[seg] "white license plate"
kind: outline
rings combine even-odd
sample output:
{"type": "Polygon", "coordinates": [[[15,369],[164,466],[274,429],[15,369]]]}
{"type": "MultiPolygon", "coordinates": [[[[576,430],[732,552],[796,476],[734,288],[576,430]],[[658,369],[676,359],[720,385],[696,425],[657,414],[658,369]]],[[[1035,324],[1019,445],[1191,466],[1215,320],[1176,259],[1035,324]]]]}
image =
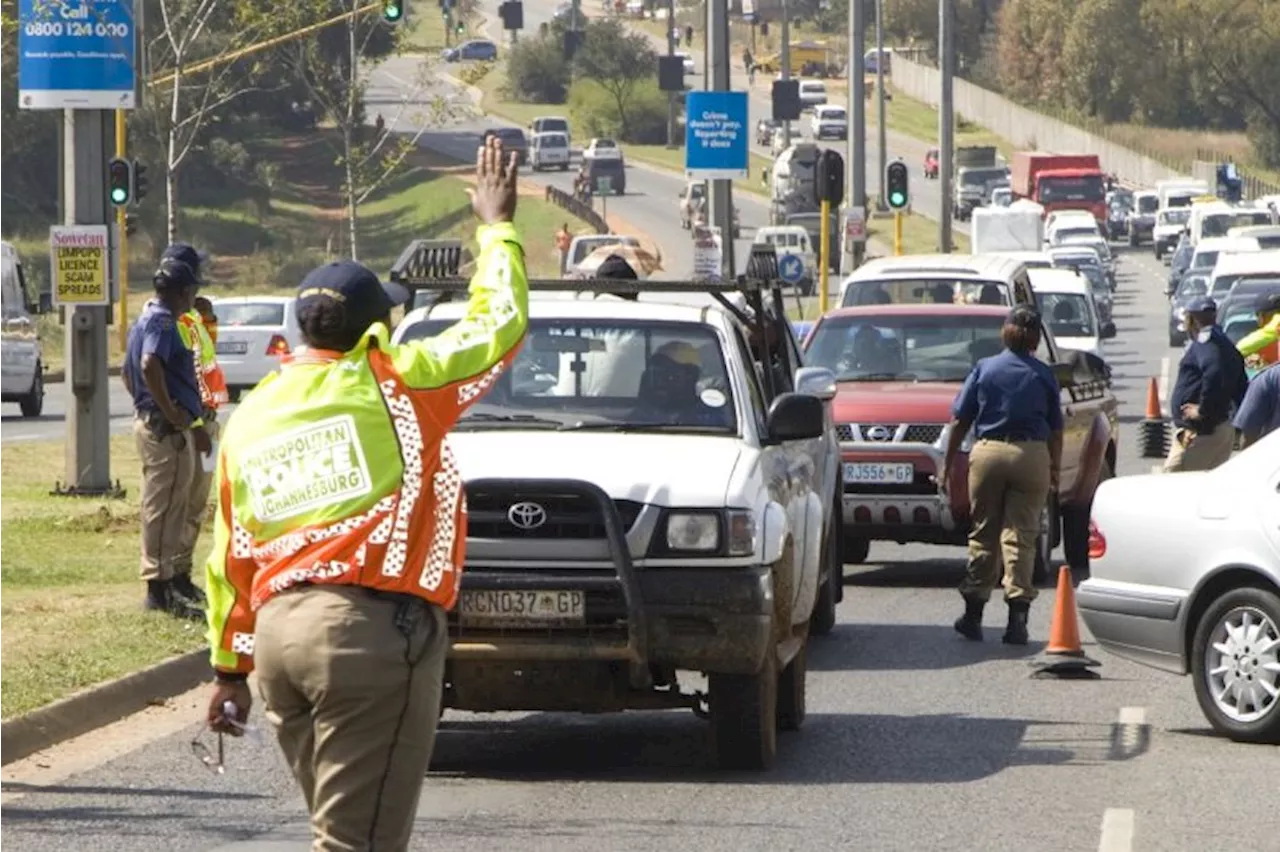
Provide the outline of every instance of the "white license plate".
{"type": "Polygon", "coordinates": [[[914,478],[914,468],[912,464],[906,463],[843,463],[843,478],[846,483],[881,484],[910,484],[914,478]]]}
{"type": "Polygon", "coordinates": [[[247,353],[247,342],[218,342],[215,346],[216,353],[220,355],[241,355],[247,353]]]}
{"type": "Polygon", "coordinates": [[[553,590],[521,591],[510,590],[463,590],[459,599],[459,616],[463,623],[483,625],[576,624],[585,621],[585,600],[583,591],[553,590]]]}

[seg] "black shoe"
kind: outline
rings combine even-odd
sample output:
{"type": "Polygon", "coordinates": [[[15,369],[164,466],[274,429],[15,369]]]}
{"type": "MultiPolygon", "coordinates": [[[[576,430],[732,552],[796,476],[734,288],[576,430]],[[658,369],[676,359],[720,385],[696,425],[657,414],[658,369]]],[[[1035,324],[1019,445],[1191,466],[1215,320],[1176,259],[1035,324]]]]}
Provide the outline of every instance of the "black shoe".
{"type": "Polygon", "coordinates": [[[174,576],[171,582],[171,591],[178,597],[191,606],[202,607],[208,603],[205,593],[192,582],[190,574],[180,573],[174,576]]]}
{"type": "Polygon", "coordinates": [[[1003,643],[1014,645],[1027,645],[1029,638],[1027,625],[1030,603],[1025,601],[1015,600],[1008,603],[1008,620],[1006,630],[1003,636],[1003,643]]]}
{"type": "Polygon", "coordinates": [[[983,613],[985,606],[985,601],[969,598],[965,598],[966,607],[964,615],[956,620],[953,625],[955,630],[967,639],[974,641],[983,641],[982,624],[983,613]]]}
{"type": "Polygon", "coordinates": [[[202,621],[205,617],[204,611],[191,605],[174,591],[172,581],[147,581],[147,591],[143,604],[144,610],[163,612],[178,618],[196,621],[202,621]]]}

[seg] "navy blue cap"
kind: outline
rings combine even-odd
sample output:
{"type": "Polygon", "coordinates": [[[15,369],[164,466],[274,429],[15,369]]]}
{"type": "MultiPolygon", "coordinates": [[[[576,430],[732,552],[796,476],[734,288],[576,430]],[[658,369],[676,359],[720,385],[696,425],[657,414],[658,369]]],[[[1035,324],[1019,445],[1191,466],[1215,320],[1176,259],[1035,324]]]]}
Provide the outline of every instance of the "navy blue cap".
{"type": "Polygon", "coordinates": [[[350,259],[336,261],[316,268],[306,275],[298,288],[296,309],[300,310],[318,300],[329,299],[343,304],[352,327],[361,332],[387,314],[391,309],[408,301],[411,295],[407,289],[393,282],[382,282],[372,270],[350,259]]]}
{"type": "Polygon", "coordinates": [[[1280,312],[1280,292],[1271,292],[1260,295],[1257,300],[1255,307],[1256,313],[1263,313],[1280,312]]]}
{"type": "Polygon", "coordinates": [[[187,265],[199,279],[201,264],[206,260],[206,255],[187,242],[177,242],[166,247],[161,256],[161,261],[170,259],[179,261],[187,265]]]}
{"type": "Polygon", "coordinates": [[[194,270],[185,262],[172,258],[162,258],[159,266],[153,276],[153,284],[156,289],[165,289],[191,286],[200,287],[200,281],[194,270]]]}
{"type": "Polygon", "coordinates": [[[1194,299],[1187,305],[1186,312],[1195,314],[1212,313],[1216,313],[1218,306],[1214,300],[1206,296],[1202,296],[1194,299]]]}

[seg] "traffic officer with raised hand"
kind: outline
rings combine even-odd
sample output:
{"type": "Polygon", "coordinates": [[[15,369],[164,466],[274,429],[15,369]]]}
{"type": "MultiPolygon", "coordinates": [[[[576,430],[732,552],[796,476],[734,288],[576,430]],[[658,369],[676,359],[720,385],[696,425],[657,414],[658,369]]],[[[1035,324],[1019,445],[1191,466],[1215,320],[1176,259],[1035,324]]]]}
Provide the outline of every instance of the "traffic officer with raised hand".
{"type": "Polygon", "coordinates": [[[1198,471],[1211,470],[1227,460],[1234,448],[1236,432],[1231,423],[1233,408],[1240,407],[1248,384],[1243,356],[1216,323],[1217,305],[1211,298],[1199,297],[1187,306],[1185,321],[1190,342],[1179,365],[1177,378],[1171,396],[1172,417],[1176,430],[1163,468],[1163,472],[1198,471]]]}
{"type": "Polygon", "coordinates": [[[407,850],[440,713],[448,638],[445,611],[455,606],[464,559],[466,515],[462,478],[444,437],[465,410],[480,399],[511,364],[528,328],[528,291],[521,241],[511,221],[516,207],[517,161],[494,136],[479,150],[472,208],[483,223],[478,229],[479,254],[464,318],[437,336],[401,345],[390,344],[390,314],[410,293],[348,259],[309,272],[299,287],[296,310],[306,347],[246,397],[225,425],[217,472],[215,542],[207,568],[209,636],[216,679],[207,715],[209,727],[232,736],[242,731],[252,702],[246,675],[255,669],[260,696],[311,816],[314,850],[407,850]]]}
{"type": "Polygon", "coordinates": [[[1050,367],[1035,356],[1043,333],[1040,314],[1029,306],[1019,305],[1010,312],[1000,332],[1005,351],[977,362],[954,401],[940,485],[945,491],[956,456],[972,427],[975,441],[968,455],[968,484],[971,524],[967,572],[959,590],[965,602],[965,613],[953,625],[967,639],[982,641],[982,612],[1000,578],[999,567],[1003,555],[1003,585],[1009,614],[1003,642],[1022,646],[1028,642],[1027,617],[1037,593],[1032,581],[1041,516],[1050,492],[1057,490],[1064,428],[1059,385],[1050,367]]]}

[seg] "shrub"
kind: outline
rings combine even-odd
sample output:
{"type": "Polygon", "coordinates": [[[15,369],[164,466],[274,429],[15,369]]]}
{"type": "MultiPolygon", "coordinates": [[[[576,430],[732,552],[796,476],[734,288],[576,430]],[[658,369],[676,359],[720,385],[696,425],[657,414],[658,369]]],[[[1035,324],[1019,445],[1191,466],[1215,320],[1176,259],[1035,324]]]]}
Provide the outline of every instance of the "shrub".
{"type": "Polygon", "coordinates": [[[571,113],[575,126],[582,129],[582,136],[614,138],[621,142],[635,144],[663,144],[667,141],[668,95],[659,90],[656,81],[640,81],[627,102],[625,115],[621,115],[616,99],[592,80],[580,80],[572,86],[569,99],[571,113]]]}
{"type": "Polygon", "coordinates": [[[564,57],[560,41],[548,35],[520,40],[511,50],[506,61],[506,75],[505,94],[513,100],[528,103],[560,104],[566,101],[571,78],[571,65],[564,57]]]}

